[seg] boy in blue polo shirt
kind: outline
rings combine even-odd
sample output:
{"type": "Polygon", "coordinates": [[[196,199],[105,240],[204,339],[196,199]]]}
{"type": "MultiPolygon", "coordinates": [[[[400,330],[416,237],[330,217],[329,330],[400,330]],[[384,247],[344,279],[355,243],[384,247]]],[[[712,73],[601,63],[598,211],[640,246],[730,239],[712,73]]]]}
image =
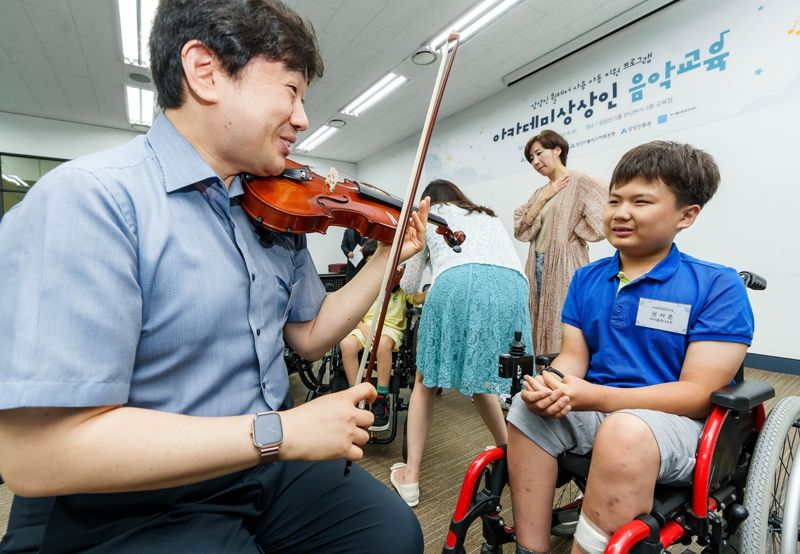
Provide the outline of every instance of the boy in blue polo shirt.
{"type": "Polygon", "coordinates": [[[625,154],[614,170],[603,215],[606,236],[618,253],[577,270],[572,280],[562,315],[564,332],[561,352],[552,364],[564,377],[551,372],[527,380],[509,410],[508,459],[518,553],[549,552],[550,518],[557,473],[556,457],[565,451],[593,454],[581,516],[575,534],[573,552],[601,553],[616,528],[651,509],[656,482],[690,483],[696,447],[710,404],[710,393],[732,381],[753,335],[753,317],[744,286],[735,270],[682,254],[672,241],[679,232],[691,226],[719,184],[719,170],[711,156],[688,145],[658,141],[639,146],[625,154]]]}

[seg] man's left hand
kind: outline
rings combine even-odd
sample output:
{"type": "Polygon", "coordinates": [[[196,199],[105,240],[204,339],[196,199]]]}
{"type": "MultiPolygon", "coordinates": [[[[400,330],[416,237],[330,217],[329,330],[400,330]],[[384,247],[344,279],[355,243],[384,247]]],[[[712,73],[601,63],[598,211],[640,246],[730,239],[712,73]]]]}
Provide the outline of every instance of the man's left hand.
{"type": "MultiPolygon", "coordinates": [[[[400,263],[406,260],[423,249],[425,243],[427,219],[430,208],[430,198],[426,197],[420,203],[417,211],[411,213],[409,224],[406,230],[405,236],[400,247],[400,263]]],[[[379,242],[378,251],[389,246],[379,242]]]]}

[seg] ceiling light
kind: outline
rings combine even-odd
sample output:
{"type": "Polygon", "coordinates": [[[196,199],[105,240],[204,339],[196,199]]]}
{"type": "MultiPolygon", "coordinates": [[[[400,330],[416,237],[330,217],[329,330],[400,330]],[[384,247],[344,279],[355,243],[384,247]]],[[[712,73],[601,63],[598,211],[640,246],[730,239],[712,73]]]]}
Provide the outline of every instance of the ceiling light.
{"type": "Polygon", "coordinates": [[[152,126],[153,118],[155,104],[154,99],[154,91],[130,86],[126,86],[126,94],[128,113],[128,117],[130,125],[137,125],[152,126]]]}
{"type": "Polygon", "coordinates": [[[21,178],[15,175],[10,175],[2,174],[2,178],[15,185],[22,188],[30,188],[31,185],[26,182],[21,178]]]}
{"type": "Polygon", "coordinates": [[[334,118],[335,119],[330,119],[327,123],[329,126],[337,128],[341,128],[347,125],[346,121],[342,119],[334,118]]]}
{"type": "Polygon", "coordinates": [[[409,79],[393,73],[389,73],[340,111],[346,114],[356,116],[363,112],[396,89],[409,79]]]}
{"type": "Polygon", "coordinates": [[[320,145],[339,130],[328,125],[322,125],[318,130],[313,133],[298,145],[295,149],[306,151],[310,151],[320,145]]]}
{"type": "Polygon", "coordinates": [[[412,63],[422,66],[429,65],[436,61],[438,55],[433,51],[427,48],[424,48],[414,53],[411,58],[412,63]]]}
{"type": "Polygon", "coordinates": [[[461,43],[491,22],[521,0],[484,0],[463,16],[451,25],[448,26],[431,41],[427,46],[432,50],[438,50],[447,40],[450,34],[454,32],[459,33],[461,43]]]}
{"type": "Polygon", "coordinates": [[[148,45],[150,31],[158,0],[118,0],[119,15],[123,54],[124,61],[129,64],[144,67],[149,66],[149,52],[148,45]]]}

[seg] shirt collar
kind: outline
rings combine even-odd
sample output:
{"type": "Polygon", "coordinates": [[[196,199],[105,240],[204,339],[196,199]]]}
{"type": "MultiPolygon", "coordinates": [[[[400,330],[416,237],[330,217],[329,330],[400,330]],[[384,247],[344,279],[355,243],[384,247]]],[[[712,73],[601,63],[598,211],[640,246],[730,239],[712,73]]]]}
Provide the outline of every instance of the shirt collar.
{"type": "MultiPolygon", "coordinates": [[[[677,247],[673,242],[669,253],[649,272],[639,279],[648,278],[660,281],[667,281],[677,270],[681,261],[681,254],[677,247]]],[[[611,280],[616,278],[620,270],[619,255],[619,251],[616,251],[613,258],[606,271],[607,279],[611,280]]]]}
{"type": "Polygon", "coordinates": [[[201,182],[207,182],[220,179],[196,150],[164,114],[160,112],[147,134],[146,138],[153,150],[162,168],[164,175],[164,186],[167,193],[201,182]]]}

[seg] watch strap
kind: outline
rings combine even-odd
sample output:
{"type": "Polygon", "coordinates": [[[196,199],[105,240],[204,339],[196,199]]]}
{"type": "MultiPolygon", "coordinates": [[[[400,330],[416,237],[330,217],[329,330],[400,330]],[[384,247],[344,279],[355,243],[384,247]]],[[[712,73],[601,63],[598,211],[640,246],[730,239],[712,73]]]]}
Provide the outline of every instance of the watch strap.
{"type": "Polygon", "coordinates": [[[259,464],[263,464],[272,462],[277,460],[280,450],[280,445],[269,445],[271,446],[260,447],[258,448],[259,454],[259,464]]]}

